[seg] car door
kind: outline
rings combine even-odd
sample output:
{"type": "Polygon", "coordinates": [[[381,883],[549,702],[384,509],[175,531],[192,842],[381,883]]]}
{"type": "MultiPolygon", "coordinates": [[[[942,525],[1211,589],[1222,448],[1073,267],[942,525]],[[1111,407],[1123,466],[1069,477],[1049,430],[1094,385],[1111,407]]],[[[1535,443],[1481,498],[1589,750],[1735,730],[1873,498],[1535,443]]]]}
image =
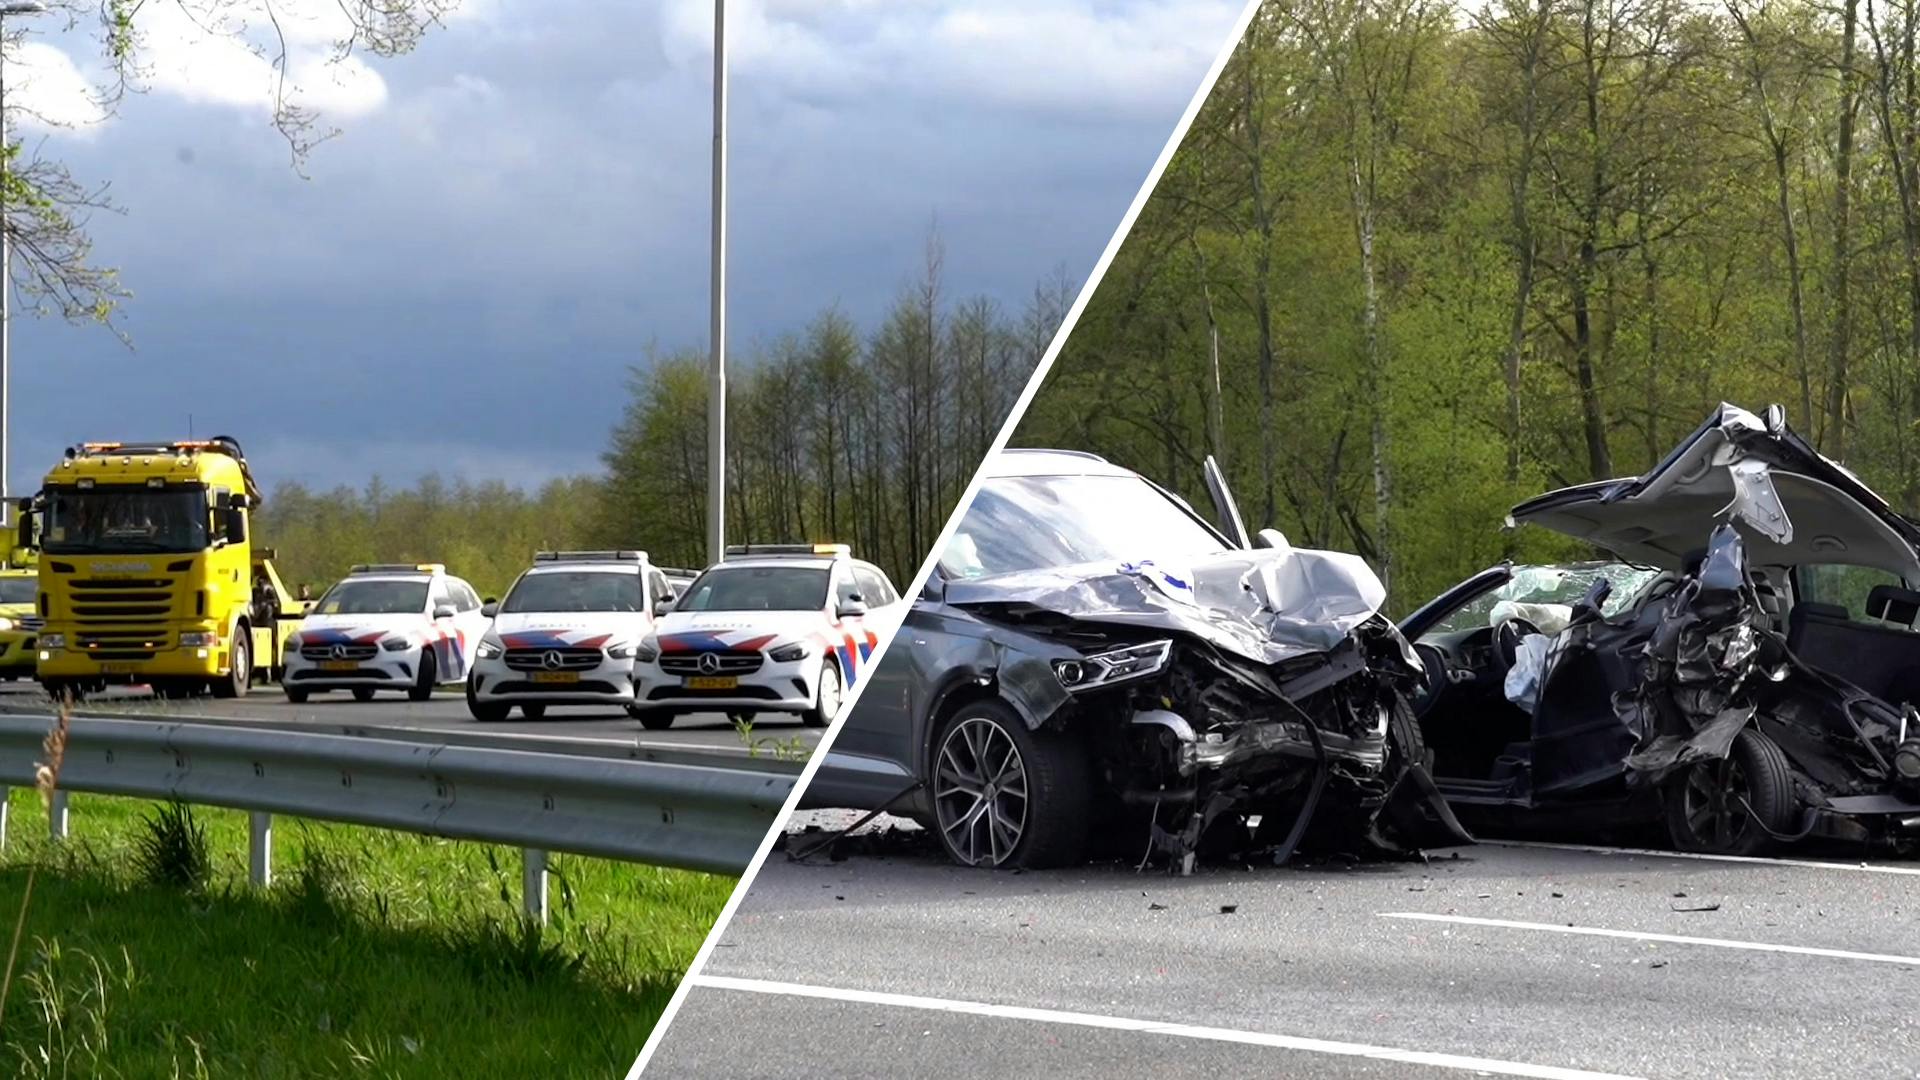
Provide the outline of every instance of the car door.
{"type": "Polygon", "coordinates": [[[469,583],[461,579],[453,579],[456,604],[455,633],[453,640],[455,667],[449,669],[450,676],[456,669],[460,678],[464,678],[479,638],[485,633],[490,621],[483,612],[481,598],[469,583]]]}
{"type": "MultiPolygon", "coordinates": [[[[803,806],[875,809],[914,785],[918,767],[917,739],[922,739],[914,690],[921,673],[914,655],[934,645],[938,600],[923,600],[908,607],[897,633],[902,648],[890,650],[884,660],[866,671],[867,684],[851,710],[803,796],[803,806]]],[[[938,597],[937,580],[929,583],[928,594],[938,597]]]]}

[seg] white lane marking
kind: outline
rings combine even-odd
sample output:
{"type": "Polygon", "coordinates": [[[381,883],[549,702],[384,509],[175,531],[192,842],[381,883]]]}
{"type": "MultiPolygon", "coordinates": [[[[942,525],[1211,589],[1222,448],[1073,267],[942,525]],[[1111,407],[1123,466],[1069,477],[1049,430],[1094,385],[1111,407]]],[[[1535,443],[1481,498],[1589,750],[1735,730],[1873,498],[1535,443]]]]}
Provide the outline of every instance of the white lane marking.
{"type": "Polygon", "coordinates": [[[1381,912],[1380,917],[1386,918],[1499,928],[1542,931],[1576,935],[1747,950],[1883,963],[1920,967],[1920,957],[1860,952],[1855,951],[1636,931],[1413,912],[1381,912]]]}
{"type": "Polygon", "coordinates": [[[1913,876],[1920,876],[1920,867],[1814,860],[1724,855],[1534,841],[1491,840],[1481,842],[1486,846],[1570,851],[1601,854],[1770,865],[1913,876]]]}
{"type": "Polygon", "coordinates": [[[1252,1031],[1019,1006],[1014,1006],[724,976],[694,975],[685,981],[697,987],[759,994],[796,997],[1129,1032],[1472,1071],[1487,1074],[1561,1080],[1619,1080],[1621,1075],[1569,1068],[1252,1031]]]}

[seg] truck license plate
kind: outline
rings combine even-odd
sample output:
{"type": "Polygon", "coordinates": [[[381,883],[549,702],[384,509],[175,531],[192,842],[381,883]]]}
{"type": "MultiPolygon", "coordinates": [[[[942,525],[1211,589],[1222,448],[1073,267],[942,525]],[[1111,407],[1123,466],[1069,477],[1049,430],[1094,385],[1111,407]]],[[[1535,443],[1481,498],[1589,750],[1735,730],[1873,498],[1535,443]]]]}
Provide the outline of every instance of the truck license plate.
{"type": "Polygon", "coordinates": [[[579,682],[579,674],[574,672],[534,672],[531,680],[536,683],[553,684],[571,684],[579,682]]]}
{"type": "Polygon", "coordinates": [[[102,662],[100,667],[103,674],[117,675],[134,673],[138,666],[129,662],[102,662]]]}
{"type": "Polygon", "coordinates": [[[738,685],[738,678],[731,676],[696,676],[686,678],[685,685],[688,689],[709,690],[735,689],[738,685]]]}

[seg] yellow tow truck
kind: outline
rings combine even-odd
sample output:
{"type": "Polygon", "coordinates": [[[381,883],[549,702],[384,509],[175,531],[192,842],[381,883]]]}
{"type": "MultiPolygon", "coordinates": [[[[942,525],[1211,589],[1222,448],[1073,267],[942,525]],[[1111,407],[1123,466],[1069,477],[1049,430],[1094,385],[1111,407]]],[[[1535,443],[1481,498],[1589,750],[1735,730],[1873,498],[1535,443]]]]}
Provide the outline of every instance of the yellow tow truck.
{"type": "Polygon", "coordinates": [[[30,547],[15,545],[0,568],[0,677],[8,681],[34,677],[36,673],[37,636],[40,624],[37,608],[37,552],[30,547]]]}
{"type": "Polygon", "coordinates": [[[147,684],[161,696],[245,695],[255,678],[277,679],[283,640],[297,629],[307,604],[290,596],[272,565],[272,552],[252,544],[249,519],[261,498],[237,441],[223,437],[208,440],[147,443],[83,443],[66,451],[19,522],[16,544],[39,550],[37,678],[52,696],[75,699],[110,684],[147,684]]]}

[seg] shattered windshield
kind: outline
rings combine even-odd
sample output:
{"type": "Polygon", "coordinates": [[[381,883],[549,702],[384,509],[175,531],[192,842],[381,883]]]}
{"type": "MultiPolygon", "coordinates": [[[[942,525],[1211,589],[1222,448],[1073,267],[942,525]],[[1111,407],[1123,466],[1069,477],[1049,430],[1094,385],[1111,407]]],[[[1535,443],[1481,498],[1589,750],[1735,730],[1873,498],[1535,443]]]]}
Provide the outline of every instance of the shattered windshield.
{"type": "Polygon", "coordinates": [[[1431,633],[1454,633],[1487,627],[1509,615],[1527,619],[1551,634],[1547,622],[1563,624],[1573,604],[1581,600],[1595,581],[1605,578],[1611,582],[1611,591],[1602,605],[1602,616],[1610,617],[1630,609],[1641,593],[1662,573],[1658,569],[1621,563],[1590,563],[1559,566],[1515,566],[1511,579],[1501,587],[1476,598],[1436,624],[1431,633]],[[1543,613],[1515,605],[1542,605],[1557,618],[1541,618],[1543,613]]]}
{"type": "Polygon", "coordinates": [[[1000,477],[982,485],[941,559],[941,568],[949,578],[977,578],[998,574],[1094,562],[1135,563],[1147,561],[1175,563],[1224,551],[1226,545],[1197,519],[1142,478],[1128,475],[1000,477]]]}

